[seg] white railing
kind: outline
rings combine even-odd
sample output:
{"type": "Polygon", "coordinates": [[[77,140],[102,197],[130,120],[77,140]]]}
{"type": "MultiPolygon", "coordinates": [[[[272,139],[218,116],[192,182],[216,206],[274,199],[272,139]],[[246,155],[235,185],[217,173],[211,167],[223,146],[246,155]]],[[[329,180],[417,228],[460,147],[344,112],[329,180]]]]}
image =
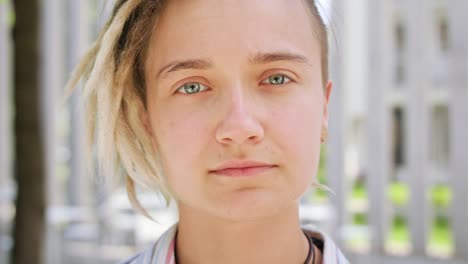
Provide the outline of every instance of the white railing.
{"type": "MultiPolygon", "coordinates": [[[[426,63],[428,56],[427,42],[432,29],[431,12],[431,1],[424,0],[404,1],[389,1],[377,0],[368,2],[369,12],[369,77],[367,125],[367,170],[366,181],[369,198],[367,211],[369,222],[368,232],[370,241],[369,250],[364,254],[348,252],[353,263],[468,263],[468,200],[468,117],[468,27],[463,10],[467,10],[468,5],[466,1],[447,2],[449,15],[451,51],[449,57],[448,71],[451,75],[445,102],[449,110],[450,160],[444,179],[453,196],[449,209],[446,213],[451,225],[454,247],[453,255],[440,259],[428,247],[431,222],[436,212],[430,201],[430,191],[436,182],[429,157],[430,143],[430,110],[433,105],[430,98],[434,85],[431,78],[431,65],[426,63]],[[410,249],[402,256],[395,256],[386,247],[386,240],[392,218],[392,212],[398,210],[388,202],[387,195],[393,167],[391,159],[391,112],[394,106],[387,100],[393,96],[392,66],[392,23],[394,19],[392,11],[392,3],[402,4],[407,24],[408,66],[407,82],[402,104],[407,114],[404,134],[405,138],[406,168],[401,180],[408,186],[410,197],[407,207],[401,210],[407,219],[410,236],[410,249]]],[[[331,146],[338,145],[342,136],[337,133],[331,137],[331,146]]],[[[337,206],[340,211],[338,215],[345,218],[337,221],[346,223],[347,210],[337,206]]],[[[344,149],[333,148],[334,153],[344,152],[344,149]]],[[[332,156],[329,160],[331,167],[335,166],[332,156]]],[[[345,84],[337,89],[346,89],[345,84]]],[[[346,181],[344,177],[340,179],[346,181]]]]}

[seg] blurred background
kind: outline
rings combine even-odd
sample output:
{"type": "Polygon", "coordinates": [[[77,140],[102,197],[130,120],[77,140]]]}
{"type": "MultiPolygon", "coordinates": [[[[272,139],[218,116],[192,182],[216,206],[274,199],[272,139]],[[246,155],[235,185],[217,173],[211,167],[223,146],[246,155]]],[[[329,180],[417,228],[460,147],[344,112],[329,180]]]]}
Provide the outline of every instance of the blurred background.
{"type": "MultiPolygon", "coordinates": [[[[331,73],[335,86],[332,94],[329,141],[323,146],[318,178],[335,192],[312,190],[301,199],[300,215],[303,224],[313,224],[333,236],[352,263],[468,263],[468,68],[468,0],[319,0],[318,4],[329,27],[331,52],[331,73]]],[[[146,247],[178,219],[174,203],[167,207],[157,194],[140,190],[139,199],[158,222],[153,222],[134,212],[129,204],[122,182],[105,182],[101,175],[91,178],[85,167],[86,152],[83,113],[77,94],[64,102],[63,88],[73,66],[90,46],[107,19],[112,8],[112,0],[0,0],[0,263],[114,263],[146,247]]]]}

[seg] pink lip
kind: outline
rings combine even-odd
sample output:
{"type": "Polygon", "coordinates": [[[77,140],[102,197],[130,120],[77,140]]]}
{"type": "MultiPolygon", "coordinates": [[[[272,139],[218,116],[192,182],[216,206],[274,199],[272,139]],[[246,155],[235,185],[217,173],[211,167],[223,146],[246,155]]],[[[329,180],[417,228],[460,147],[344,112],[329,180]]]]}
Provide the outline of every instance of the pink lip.
{"type": "Polygon", "coordinates": [[[270,170],[278,166],[274,165],[262,163],[251,161],[232,161],[225,163],[213,170],[210,170],[210,173],[214,173],[219,175],[235,177],[248,176],[253,176],[264,172],[270,170]]]}

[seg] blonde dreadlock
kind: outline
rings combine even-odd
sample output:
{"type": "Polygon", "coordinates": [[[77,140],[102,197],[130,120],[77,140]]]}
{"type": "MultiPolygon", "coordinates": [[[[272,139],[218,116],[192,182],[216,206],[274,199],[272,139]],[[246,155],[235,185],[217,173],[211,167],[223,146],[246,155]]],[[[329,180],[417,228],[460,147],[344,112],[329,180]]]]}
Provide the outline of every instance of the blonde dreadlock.
{"type": "MultiPolygon", "coordinates": [[[[150,37],[155,13],[161,5],[160,1],[128,0],[118,2],[112,16],[93,46],[75,69],[66,87],[69,95],[81,79],[85,80],[81,98],[86,102],[88,131],[88,147],[92,147],[96,142],[96,148],[99,172],[107,176],[115,174],[117,168],[122,167],[126,174],[126,187],[130,202],[138,211],[151,218],[138,201],[135,191],[135,181],[139,184],[150,189],[159,189],[169,203],[170,193],[156,164],[155,153],[151,146],[150,139],[138,118],[143,105],[140,95],[143,88],[140,81],[134,79],[134,67],[150,37]]],[[[90,155],[88,168],[93,168],[92,155],[90,155]]],[[[91,149],[87,151],[92,154],[91,149]]]]}

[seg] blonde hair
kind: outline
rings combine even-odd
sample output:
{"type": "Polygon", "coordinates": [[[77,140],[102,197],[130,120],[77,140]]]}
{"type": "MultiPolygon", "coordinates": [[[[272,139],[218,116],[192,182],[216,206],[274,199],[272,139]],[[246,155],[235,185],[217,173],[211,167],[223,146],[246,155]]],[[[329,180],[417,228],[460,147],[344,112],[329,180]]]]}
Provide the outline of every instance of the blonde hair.
{"type": "MultiPolygon", "coordinates": [[[[139,185],[148,189],[160,192],[168,203],[173,195],[162,174],[160,161],[156,152],[152,147],[151,139],[140,119],[140,114],[146,107],[146,98],[144,72],[144,64],[147,50],[158,16],[167,2],[163,0],[118,0],[116,4],[112,15],[93,46],[83,58],[75,69],[66,87],[68,96],[72,92],[79,82],[83,80],[82,98],[86,105],[87,134],[89,151],[88,169],[94,169],[93,160],[93,145],[96,152],[99,172],[109,177],[116,174],[117,169],[124,169],[127,193],[132,206],[147,217],[151,218],[136,197],[135,182],[139,185]]],[[[317,30],[316,34],[320,42],[322,51],[322,75],[325,83],[328,79],[328,44],[326,28],[315,6],[315,1],[306,0],[310,9],[317,30]]]]}

